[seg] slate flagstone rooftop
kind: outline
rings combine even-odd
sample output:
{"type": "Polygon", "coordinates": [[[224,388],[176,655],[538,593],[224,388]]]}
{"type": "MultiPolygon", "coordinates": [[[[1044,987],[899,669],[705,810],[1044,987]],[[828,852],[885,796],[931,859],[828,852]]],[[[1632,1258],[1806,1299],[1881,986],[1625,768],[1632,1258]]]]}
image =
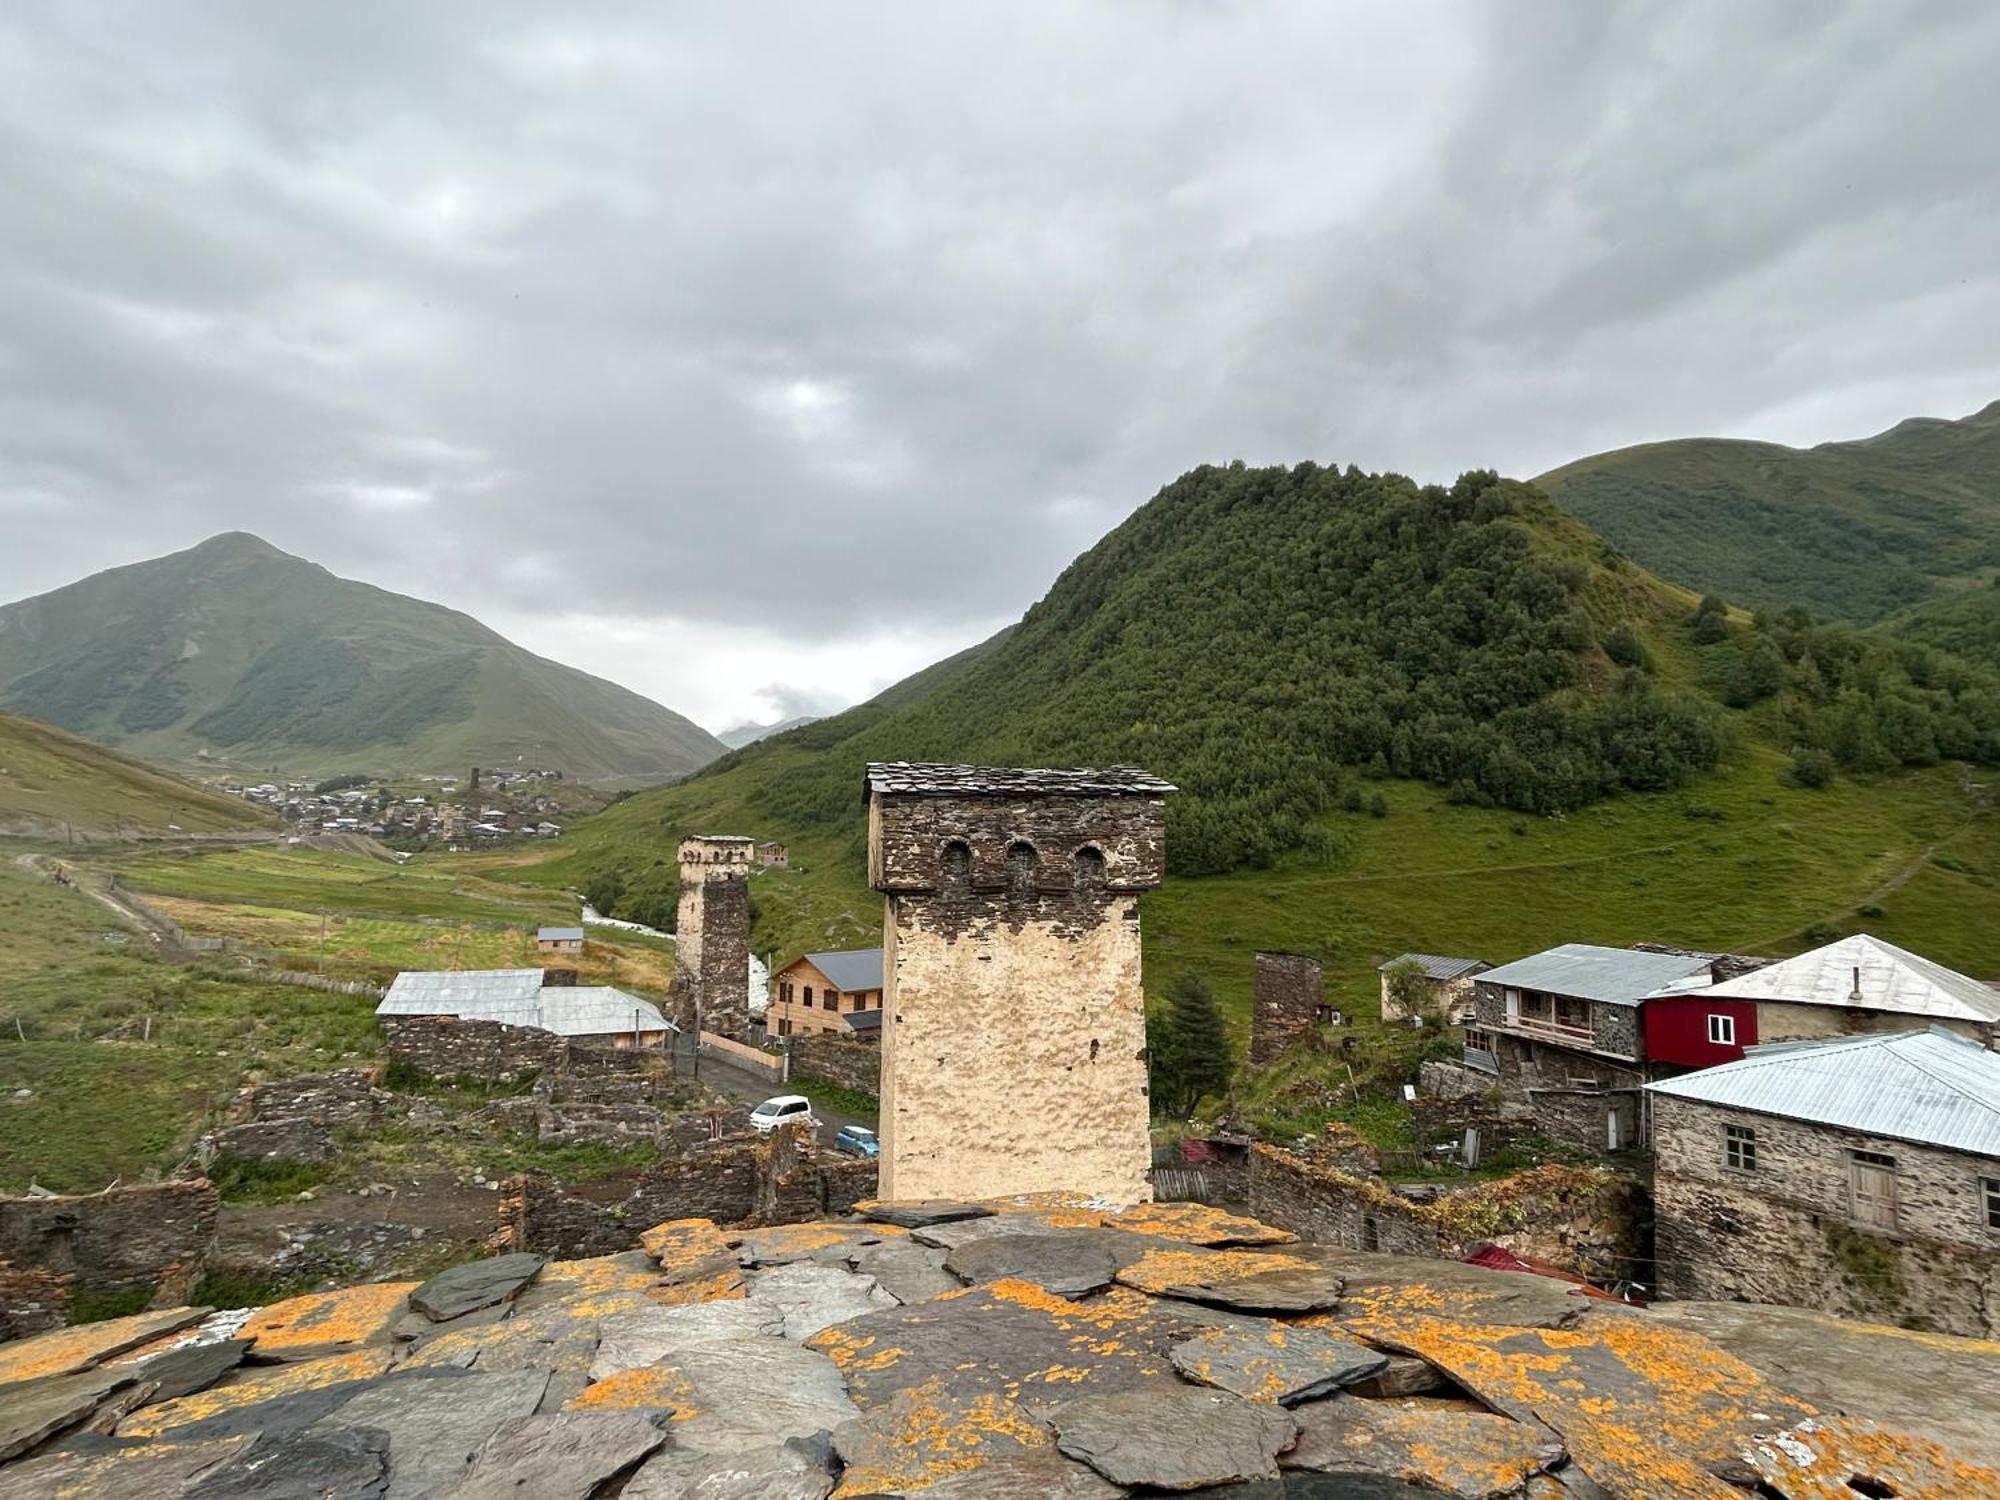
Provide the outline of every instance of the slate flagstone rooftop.
{"type": "Polygon", "coordinates": [[[0,1344],[0,1500],[40,1497],[493,1497],[754,1500],[1111,1496],[1528,1497],[1532,1500],[1820,1500],[1867,1495],[1964,1500],[2000,1495],[2000,1345],[1841,1322],[1805,1311],[1688,1303],[1642,1311],[1583,1299],[1554,1279],[1299,1244],[1267,1225],[1194,1204],[1115,1207],[1059,1196],[975,1203],[865,1204],[848,1219],[739,1231],[691,1219],[655,1226],[631,1252],[563,1263],[517,1253],[447,1270],[428,1282],[354,1286],[233,1314],[171,1309],[0,1344]]]}

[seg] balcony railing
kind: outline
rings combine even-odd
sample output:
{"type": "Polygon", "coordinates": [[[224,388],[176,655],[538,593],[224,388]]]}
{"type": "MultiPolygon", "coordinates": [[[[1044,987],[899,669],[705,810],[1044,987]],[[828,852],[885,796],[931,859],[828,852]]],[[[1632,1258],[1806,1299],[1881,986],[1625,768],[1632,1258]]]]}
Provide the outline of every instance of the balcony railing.
{"type": "Polygon", "coordinates": [[[1561,1043],[1588,1048],[1594,1047],[1596,1040],[1593,1030],[1587,1026],[1575,1026],[1548,1019],[1522,1015],[1507,1017],[1505,1024],[1507,1029],[1525,1033],[1561,1043]]]}

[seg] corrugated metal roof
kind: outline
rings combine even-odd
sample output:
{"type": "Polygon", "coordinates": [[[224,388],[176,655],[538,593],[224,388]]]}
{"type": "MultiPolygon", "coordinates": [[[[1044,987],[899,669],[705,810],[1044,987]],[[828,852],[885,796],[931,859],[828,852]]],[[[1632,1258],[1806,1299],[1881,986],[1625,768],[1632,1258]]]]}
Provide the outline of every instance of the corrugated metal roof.
{"type": "Polygon", "coordinates": [[[539,941],[581,941],[585,935],[582,927],[552,927],[539,927],[537,935],[539,941]]]}
{"type": "Polygon", "coordinates": [[[1742,1060],[1647,1086],[1654,1093],[2000,1158],[2000,1056],[1962,1036],[1935,1028],[1812,1042],[1787,1042],[1749,1048],[1742,1060]]]}
{"type": "Polygon", "coordinates": [[[1967,1021],[2000,1022],[2000,995],[1987,985],[1867,934],[1856,934],[1788,960],[1781,961],[1704,989],[1705,996],[1882,1011],[1924,1017],[1967,1021]]]}
{"type": "Polygon", "coordinates": [[[848,1013],[843,1017],[851,1029],[858,1032],[878,1030],[882,1024],[883,1012],[880,1008],[848,1013]]]}
{"type": "Polygon", "coordinates": [[[807,953],[803,958],[819,969],[843,994],[883,989],[883,948],[807,953]]]}
{"type": "Polygon", "coordinates": [[[541,969],[483,971],[408,971],[400,973],[377,1008],[376,1015],[451,1015],[463,1020],[480,1020],[544,1030],[567,1036],[585,1036],[668,1029],[664,1015],[650,1002],[610,986],[545,986],[541,969]]]}
{"type": "Polygon", "coordinates": [[[1402,954],[1378,966],[1378,973],[1398,964],[1415,962],[1423,966],[1426,978],[1443,981],[1457,978],[1486,966],[1481,959],[1411,952],[1402,954]]]}
{"type": "Polygon", "coordinates": [[[1573,943],[1555,947],[1478,975],[1478,982],[1528,989],[1622,1005],[1632,1005],[1672,984],[1684,987],[1692,976],[1706,974],[1711,955],[1664,953],[1573,943]]]}

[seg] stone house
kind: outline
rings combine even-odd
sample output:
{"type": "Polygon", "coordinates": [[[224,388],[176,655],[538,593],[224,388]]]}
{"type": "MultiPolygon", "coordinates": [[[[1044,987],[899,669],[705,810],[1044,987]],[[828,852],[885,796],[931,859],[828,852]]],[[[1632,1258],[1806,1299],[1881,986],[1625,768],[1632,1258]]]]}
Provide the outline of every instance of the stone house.
{"type": "Polygon", "coordinates": [[[784,843],[776,841],[764,841],[757,846],[761,868],[788,869],[788,850],[784,843]]]}
{"type": "Polygon", "coordinates": [[[1756,1046],[1740,1061],[1651,1084],[1658,1275],[1663,1293],[1682,1298],[1780,1303],[1990,1339],[2000,1331],[2000,1054],[1947,1030],[1934,1029],[1756,1046]]]}
{"type": "Polygon", "coordinates": [[[1471,1015],[1474,1002],[1473,978],[1492,967],[1480,959],[1410,952],[1402,954],[1378,966],[1381,1015],[1385,1021],[1405,1022],[1419,1015],[1438,1017],[1450,1023],[1460,1023],[1471,1015]],[[1410,963],[1421,967],[1425,999],[1420,1009],[1412,1010],[1391,994],[1390,973],[1410,963]]]}
{"type": "Polygon", "coordinates": [[[1594,1150],[1624,1150],[1644,1144],[1646,1129],[1641,1087],[1653,1077],[1641,1014],[1647,999],[1668,989],[1688,995],[1713,978],[1718,966],[1735,962],[1723,956],[1674,950],[1628,949],[1571,942],[1473,977],[1473,1016],[1465,1023],[1462,1056],[1457,1064],[1427,1064],[1425,1079],[1432,1088],[1463,1092],[1495,1090],[1532,1112],[1541,1133],[1594,1150]]]}
{"type": "Polygon", "coordinates": [[[513,970],[407,971],[399,974],[376,1009],[378,1019],[419,1017],[496,1023],[614,1047],[665,1047],[670,1026],[660,1010],[647,1000],[610,986],[575,986],[574,971],[531,969],[513,970]]]}
{"type": "Polygon", "coordinates": [[[579,955],[584,951],[585,935],[582,927],[555,927],[551,926],[538,929],[536,941],[537,952],[541,954],[556,954],[579,955]]]}
{"type": "Polygon", "coordinates": [[[2000,993],[1981,982],[1867,934],[1855,934],[1801,955],[1718,980],[1684,997],[1656,997],[1645,1005],[1648,1053],[1659,1062],[1703,1067],[1736,1060],[1759,1042],[1821,1039],[1934,1025],[1989,1046],[2000,1031],[2000,993]]]}
{"type": "Polygon", "coordinates": [[[882,948],[806,953],[778,972],[773,979],[772,1000],[765,1019],[770,1035],[778,1037],[824,1033],[879,1039],[883,995],[882,948]]]}

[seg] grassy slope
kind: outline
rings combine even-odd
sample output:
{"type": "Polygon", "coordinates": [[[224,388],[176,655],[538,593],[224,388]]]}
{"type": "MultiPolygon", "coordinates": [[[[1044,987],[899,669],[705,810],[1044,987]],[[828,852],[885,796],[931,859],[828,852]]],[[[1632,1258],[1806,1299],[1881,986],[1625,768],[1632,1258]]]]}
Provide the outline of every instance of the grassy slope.
{"type": "Polygon", "coordinates": [[[174,826],[190,834],[276,829],[270,818],[240,800],[193,785],[133,759],[36,721],[0,712],[0,831],[57,838],[75,834],[163,832],[174,826]]]}
{"type": "Polygon", "coordinates": [[[1559,502],[1653,572],[1740,603],[1777,608],[1798,603],[1823,618],[1871,622],[2000,567],[2000,401],[1959,422],[1915,418],[1873,438],[1800,450],[1762,443],[1700,438],[1644,445],[1577,460],[1536,480],[1559,502]]]}
{"type": "Polygon", "coordinates": [[[344,770],[459,771],[475,763],[553,765],[580,779],[656,780],[684,773],[720,753],[720,743],[679,715],[611,683],[525,652],[464,614],[347,580],[242,534],[229,534],[181,553],[113,570],[0,610],[0,702],[165,763],[183,763],[205,748],[246,769],[328,774],[344,770]]]}

